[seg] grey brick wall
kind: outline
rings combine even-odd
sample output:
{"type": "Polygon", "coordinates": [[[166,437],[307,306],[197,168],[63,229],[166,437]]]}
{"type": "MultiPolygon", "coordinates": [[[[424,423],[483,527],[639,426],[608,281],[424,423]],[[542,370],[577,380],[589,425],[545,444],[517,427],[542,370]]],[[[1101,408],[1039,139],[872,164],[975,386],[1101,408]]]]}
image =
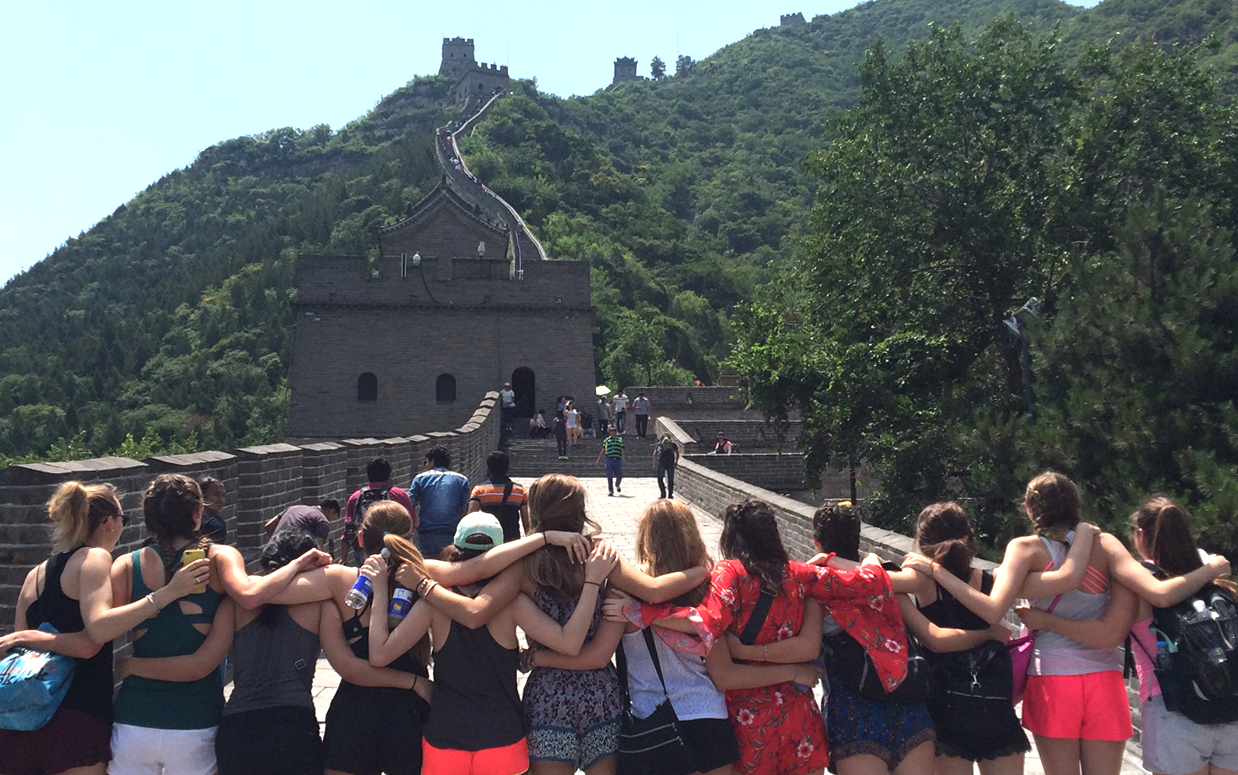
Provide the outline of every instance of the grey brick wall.
{"type": "Polygon", "coordinates": [[[315,504],[330,496],[344,502],[351,492],[365,483],[365,464],[381,454],[393,462],[395,482],[404,487],[420,468],[426,450],[441,442],[453,453],[454,467],[478,483],[484,476],[484,457],[499,446],[500,432],[497,392],[490,391],[458,428],[416,436],[324,442],[304,445],[278,444],[245,448],[230,452],[210,451],[188,455],[162,456],[142,461],[114,457],[88,460],[20,465],[0,470],[0,635],[11,630],[19,589],[30,568],[51,554],[50,527],[45,504],[60,483],[70,480],[113,483],[121,492],[122,507],[132,520],[117,548],[117,555],[138,547],[145,533],[142,524],[142,500],[147,485],[159,473],[179,473],[198,478],[209,474],[224,482],[229,501],[223,515],[229,525],[229,537],[252,564],[265,538],[261,524],[294,502],[315,504]]]}
{"type": "Polygon", "coordinates": [[[736,478],[765,489],[783,492],[805,488],[803,456],[797,453],[747,453],[728,455],[700,454],[687,455],[686,459],[717,472],[736,478]]]}
{"type": "MultiPolygon", "coordinates": [[[[716,442],[716,434],[720,431],[726,434],[727,438],[738,445],[741,452],[756,450],[771,450],[778,449],[780,445],[774,427],[757,418],[745,420],[724,419],[710,420],[676,418],[680,430],[697,440],[699,451],[712,451],[716,442]]],[[[796,449],[796,443],[803,430],[803,423],[799,421],[791,421],[788,427],[785,439],[781,444],[781,448],[789,451],[796,449]]]]}

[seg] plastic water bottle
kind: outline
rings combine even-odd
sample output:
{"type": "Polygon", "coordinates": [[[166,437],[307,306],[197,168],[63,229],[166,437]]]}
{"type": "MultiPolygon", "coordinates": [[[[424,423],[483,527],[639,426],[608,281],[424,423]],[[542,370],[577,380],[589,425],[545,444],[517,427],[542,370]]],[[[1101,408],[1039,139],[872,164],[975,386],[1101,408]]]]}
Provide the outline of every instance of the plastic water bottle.
{"type": "Polygon", "coordinates": [[[1224,642],[1221,636],[1220,627],[1212,617],[1207,605],[1204,600],[1194,600],[1194,615],[1190,623],[1204,625],[1195,629],[1206,648],[1206,658],[1211,665],[1222,666],[1227,662],[1224,642]]]}
{"type": "MultiPolygon", "coordinates": [[[[370,598],[372,593],[372,584],[369,578],[363,574],[359,574],[357,580],[347,594],[345,600],[346,605],[356,610],[364,609],[370,598]]],[[[388,550],[384,548],[381,553],[384,560],[389,560],[390,554],[388,550]]]]}
{"type": "Polygon", "coordinates": [[[388,612],[388,632],[393,631],[408,614],[412,607],[414,594],[411,590],[399,586],[393,591],[388,612]]]}

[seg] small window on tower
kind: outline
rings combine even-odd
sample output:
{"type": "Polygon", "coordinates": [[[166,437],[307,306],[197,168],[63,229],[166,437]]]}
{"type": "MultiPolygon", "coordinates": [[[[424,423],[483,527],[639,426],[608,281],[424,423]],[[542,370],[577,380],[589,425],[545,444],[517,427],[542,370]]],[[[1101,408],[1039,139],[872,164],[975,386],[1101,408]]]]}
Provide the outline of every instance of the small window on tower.
{"type": "Polygon", "coordinates": [[[357,383],[357,401],[377,401],[377,381],[376,376],[372,373],[367,372],[359,376],[357,383]]]}
{"type": "Polygon", "coordinates": [[[442,403],[450,403],[456,401],[456,379],[450,374],[440,374],[436,381],[436,401],[442,403]]]}

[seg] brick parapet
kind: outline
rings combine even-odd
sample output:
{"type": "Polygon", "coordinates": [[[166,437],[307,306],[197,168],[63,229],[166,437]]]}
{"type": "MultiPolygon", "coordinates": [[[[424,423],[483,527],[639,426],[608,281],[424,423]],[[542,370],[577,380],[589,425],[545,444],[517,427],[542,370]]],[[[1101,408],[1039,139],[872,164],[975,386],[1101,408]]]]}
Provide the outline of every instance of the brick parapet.
{"type": "Polygon", "coordinates": [[[764,453],[744,453],[728,455],[702,454],[689,454],[685,458],[716,472],[739,478],[747,483],[770,490],[785,491],[805,489],[804,457],[800,454],[768,452],[764,453]]]}
{"type": "Polygon", "coordinates": [[[157,456],[144,461],[116,457],[12,466],[0,471],[0,635],[11,630],[19,589],[30,568],[51,554],[51,532],[45,504],[62,481],[109,482],[118,488],[123,510],[133,519],[117,546],[116,556],[138,547],[143,539],[142,498],[152,478],[162,473],[180,473],[197,479],[208,474],[223,481],[229,498],[224,514],[229,526],[229,537],[252,564],[265,537],[262,522],[294,503],[314,504],[332,496],[343,503],[351,492],[365,483],[365,465],[378,454],[392,461],[398,486],[406,486],[430,447],[441,442],[451,450],[456,468],[476,482],[483,478],[485,456],[498,447],[501,428],[495,407],[499,394],[491,390],[485,396],[466,423],[456,430],[408,437],[340,440],[299,445],[279,444],[249,447],[231,452],[210,451],[185,455],[157,456]]]}

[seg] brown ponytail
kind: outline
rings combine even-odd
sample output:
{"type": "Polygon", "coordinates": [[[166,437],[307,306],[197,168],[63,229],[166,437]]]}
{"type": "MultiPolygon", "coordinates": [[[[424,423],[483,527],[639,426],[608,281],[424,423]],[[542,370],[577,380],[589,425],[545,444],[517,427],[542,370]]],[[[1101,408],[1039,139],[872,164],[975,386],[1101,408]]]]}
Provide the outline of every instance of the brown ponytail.
{"type": "Polygon", "coordinates": [[[958,503],[951,501],[932,504],[923,510],[917,518],[916,541],[921,553],[933,560],[961,580],[968,581],[971,576],[971,564],[976,554],[976,542],[973,528],[965,512],[958,503]]]}
{"type": "Polygon", "coordinates": [[[190,548],[206,548],[210,542],[200,534],[196,523],[202,507],[201,487],[192,478],[177,474],[163,474],[156,477],[147,488],[143,502],[144,524],[149,535],[148,542],[157,545],[161,551],[166,580],[170,580],[178,566],[175,561],[177,554],[174,544],[180,539],[188,539],[190,548]]]}
{"type": "Polygon", "coordinates": [[[1063,542],[1068,532],[1076,527],[1081,520],[1081,503],[1077,487],[1069,478],[1056,472],[1048,471],[1031,480],[1026,489],[1025,501],[1036,535],[1063,542]]]}
{"type": "MultiPolygon", "coordinates": [[[[420,577],[428,576],[421,553],[411,540],[412,522],[409,512],[400,504],[392,500],[378,501],[367,508],[359,532],[366,552],[377,553],[384,547],[389,551],[389,589],[394,590],[396,570],[401,563],[409,563],[420,577]]],[[[428,664],[431,648],[428,633],[409,652],[415,661],[423,665],[428,664]]],[[[386,615],[385,611],[373,611],[371,615],[386,615]]]]}

